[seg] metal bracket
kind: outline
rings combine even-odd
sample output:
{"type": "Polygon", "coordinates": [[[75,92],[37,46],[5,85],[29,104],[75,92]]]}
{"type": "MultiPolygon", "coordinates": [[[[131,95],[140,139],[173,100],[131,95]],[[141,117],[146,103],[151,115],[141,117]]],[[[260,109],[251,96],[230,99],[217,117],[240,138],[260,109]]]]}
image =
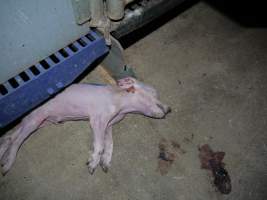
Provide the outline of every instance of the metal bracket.
{"type": "Polygon", "coordinates": [[[109,73],[115,80],[129,76],[137,78],[133,70],[130,66],[125,63],[125,60],[124,51],[121,45],[118,40],[111,36],[111,44],[109,53],[104,59],[101,64],[109,73]]]}

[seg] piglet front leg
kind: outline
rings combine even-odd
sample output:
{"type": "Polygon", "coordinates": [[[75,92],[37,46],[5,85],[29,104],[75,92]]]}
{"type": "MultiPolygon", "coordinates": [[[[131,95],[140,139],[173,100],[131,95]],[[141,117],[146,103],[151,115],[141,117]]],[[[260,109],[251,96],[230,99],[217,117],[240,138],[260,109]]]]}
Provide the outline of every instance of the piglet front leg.
{"type": "Polygon", "coordinates": [[[107,129],[106,127],[106,131],[104,139],[104,151],[101,157],[101,159],[100,164],[103,170],[103,171],[107,173],[109,168],[111,165],[112,156],[113,150],[113,144],[112,129],[112,125],[116,124],[117,123],[122,120],[125,116],[125,114],[117,114],[109,123],[107,129]]]}
{"type": "Polygon", "coordinates": [[[102,155],[104,151],[104,139],[107,126],[106,120],[102,117],[100,116],[92,118],[91,118],[90,122],[92,130],[93,130],[93,152],[90,159],[89,159],[87,163],[88,165],[88,169],[90,174],[93,174],[100,161],[102,155]]]}
{"type": "Polygon", "coordinates": [[[106,130],[105,136],[104,139],[104,151],[102,155],[101,156],[100,165],[105,173],[107,173],[110,166],[112,156],[113,148],[112,130],[112,129],[111,125],[110,127],[109,125],[106,130]]]}

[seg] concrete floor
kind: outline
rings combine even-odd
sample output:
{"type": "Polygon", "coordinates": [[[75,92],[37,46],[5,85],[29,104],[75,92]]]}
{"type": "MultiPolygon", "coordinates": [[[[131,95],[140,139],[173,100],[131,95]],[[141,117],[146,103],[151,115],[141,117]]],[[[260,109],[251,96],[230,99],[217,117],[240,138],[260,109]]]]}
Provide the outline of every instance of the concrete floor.
{"type": "MultiPolygon", "coordinates": [[[[38,131],[22,146],[13,169],[4,177],[0,177],[0,199],[19,199],[31,200],[35,199],[64,200],[76,199],[109,200],[145,200],[190,200],[203,199],[262,200],[267,198],[267,136],[266,132],[267,108],[267,29],[245,28],[236,23],[204,3],[199,3],[126,49],[127,60],[135,69],[140,79],[156,87],[161,95],[161,99],[172,107],[172,113],[162,120],[156,120],[134,115],[129,116],[123,121],[114,127],[114,151],[112,167],[107,175],[99,168],[93,176],[89,175],[85,164],[87,160],[89,147],[93,138],[87,122],[70,122],[62,125],[46,127],[38,131]],[[212,179],[209,172],[200,168],[198,156],[198,145],[209,143],[214,150],[224,151],[226,155],[224,160],[232,180],[232,192],[228,195],[222,195],[211,185],[212,179]],[[179,154],[166,175],[161,175],[157,169],[158,144],[161,138],[177,141],[185,152],[179,154]]],[[[101,81],[101,77],[97,70],[87,76],[84,81],[90,82],[101,81]]]]}

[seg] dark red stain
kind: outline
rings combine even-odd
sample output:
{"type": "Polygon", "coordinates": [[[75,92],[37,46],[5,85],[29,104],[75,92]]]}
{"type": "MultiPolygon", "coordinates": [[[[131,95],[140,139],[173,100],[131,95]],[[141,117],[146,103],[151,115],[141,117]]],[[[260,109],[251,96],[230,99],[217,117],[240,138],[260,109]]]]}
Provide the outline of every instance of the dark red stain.
{"type": "Polygon", "coordinates": [[[136,90],[134,86],[132,86],[128,88],[125,90],[129,93],[135,93],[136,90]]]}
{"type": "Polygon", "coordinates": [[[214,152],[210,147],[208,144],[205,144],[200,147],[199,148],[199,156],[202,170],[203,169],[211,170],[214,178],[214,184],[221,193],[225,194],[229,194],[231,191],[231,180],[229,175],[226,169],[225,168],[225,163],[222,162],[224,158],[225,154],[225,152],[214,152]]]}

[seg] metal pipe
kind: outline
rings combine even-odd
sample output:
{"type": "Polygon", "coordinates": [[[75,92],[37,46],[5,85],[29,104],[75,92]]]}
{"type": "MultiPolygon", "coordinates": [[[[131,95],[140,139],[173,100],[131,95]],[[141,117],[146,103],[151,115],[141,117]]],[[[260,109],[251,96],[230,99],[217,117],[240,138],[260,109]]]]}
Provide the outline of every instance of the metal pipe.
{"type": "Polygon", "coordinates": [[[90,0],[90,9],[91,17],[90,26],[95,27],[99,26],[99,23],[100,25],[102,18],[103,20],[104,10],[104,4],[103,0],[90,0]]]}
{"type": "Polygon", "coordinates": [[[124,11],[125,1],[123,0],[108,0],[106,1],[107,3],[107,9],[108,17],[112,20],[118,20],[122,19],[124,15],[124,11]]]}
{"type": "Polygon", "coordinates": [[[135,0],[124,0],[124,5],[126,5],[134,1],[135,0]]]}
{"type": "Polygon", "coordinates": [[[126,9],[126,13],[125,16],[118,26],[113,26],[111,30],[114,37],[118,39],[119,38],[126,35],[131,32],[141,27],[167,12],[171,10],[184,3],[188,3],[186,4],[191,5],[196,1],[194,0],[156,0],[150,1],[145,1],[146,3],[145,4],[141,6],[137,6],[136,10],[132,10],[126,9]]]}

